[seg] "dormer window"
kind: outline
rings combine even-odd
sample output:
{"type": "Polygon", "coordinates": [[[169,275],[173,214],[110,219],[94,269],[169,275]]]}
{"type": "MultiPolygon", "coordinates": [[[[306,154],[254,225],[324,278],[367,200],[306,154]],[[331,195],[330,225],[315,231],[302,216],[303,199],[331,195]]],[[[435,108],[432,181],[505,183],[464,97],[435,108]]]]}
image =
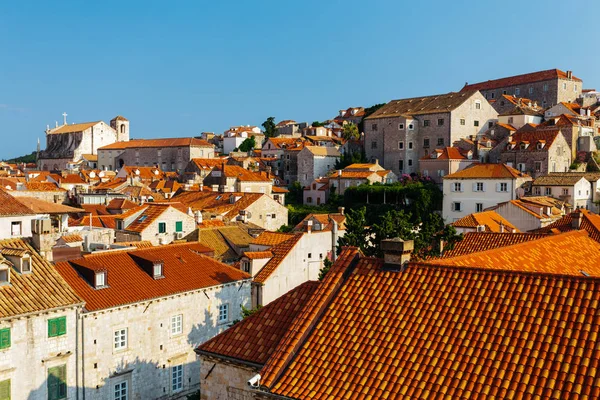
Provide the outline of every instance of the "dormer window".
{"type": "Polygon", "coordinates": [[[0,286],[10,284],[10,267],[8,264],[2,263],[0,265],[0,286]]]}
{"type": "Polygon", "coordinates": [[[544,142],[538,142],[537,145],[537,149],[540,150],[544,148],[545,144],[544,142]]]}
{"type": "Polygon", "coordinates": [[[520,144],[520,147],[522,150],[527,149],[529,144],[524,142],[520,144]]]}
{"type": "Polygon", "coordinates": [[[106,286],[106,271],[100,271],[95,273],[95,288],[101,288],[106,286]]]}
{"type": "Polygon", "coordinates": [[[155,261],[153,265],[153,278],[156,279],[164,277],[163,272],[163,267],[164,265],[162,261],[155,261]]]}
{"type": "Polygon", "coordinates": [[[31,273],[32,271],[31,262],[31,258],[29,257],[23,257],[21,261],[21,273],[31,273]]]}

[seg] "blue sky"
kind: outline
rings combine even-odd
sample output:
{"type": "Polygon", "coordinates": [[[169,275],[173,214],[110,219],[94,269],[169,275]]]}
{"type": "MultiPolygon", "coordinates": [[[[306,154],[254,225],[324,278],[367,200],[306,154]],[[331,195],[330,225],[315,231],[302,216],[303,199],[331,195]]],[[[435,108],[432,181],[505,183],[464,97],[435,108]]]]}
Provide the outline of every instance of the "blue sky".
{"type": "Polygon", "coordinates": [[[260,124],[269,116],[308,122],[332,118],[338,110],[352,106],[367,106],[393,99],[459,90],[466,83],[552,68],[569,69],[584,80],[584,86],[600,89],[599,58],[595,42],[600,6],[598,0],[562,2],[554,1],[384,1],[268,0],[240,1],[156,1],[46,2],[40,1],[0,2],[0,159],[33,152],[38,136],[45,145],[44,128],[62,120],[61,114],[67,111],[69,122],[106,121],[121,113],[131,121],[131,136],[138,138],[192,136],[204,131],[222,132],[231,125],[260,124]]]}

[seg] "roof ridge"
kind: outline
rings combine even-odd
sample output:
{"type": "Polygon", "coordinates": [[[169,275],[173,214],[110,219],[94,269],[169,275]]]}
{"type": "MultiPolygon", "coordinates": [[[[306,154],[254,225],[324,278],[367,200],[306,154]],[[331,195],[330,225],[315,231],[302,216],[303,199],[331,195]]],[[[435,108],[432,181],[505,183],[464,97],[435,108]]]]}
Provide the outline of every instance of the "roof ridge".
{"type": "Polygon", "coordinates": [[[362,254],[357,247],[346,247],[342,252],[310,299],[297,317],[292,323],[289,329],[261,371],[263,381],[259,384],[270,389],[290,363],[300,347],[312,331],[320,318],[326,310],[327,306],[335,296],[350,274],[355,268],[362,254]]]}

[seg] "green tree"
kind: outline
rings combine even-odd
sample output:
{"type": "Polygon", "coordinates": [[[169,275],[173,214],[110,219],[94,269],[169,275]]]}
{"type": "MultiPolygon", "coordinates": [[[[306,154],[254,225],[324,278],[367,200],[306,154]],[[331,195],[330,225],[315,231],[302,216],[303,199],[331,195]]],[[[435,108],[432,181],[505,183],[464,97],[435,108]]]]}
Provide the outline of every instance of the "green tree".
{"type": "Polygon", "coordinates": [[[335,163],[335,170],[343,169],[352,164],[359,163],[366,163],[367,161],[364,150],[359,152],[357,151],[349,153],[343,153],[340,158],[337,159],[335,163]]]}
{"type": "Polygon", "coordinates": [[[356,125],[352,123],[349,123],[342,126],[342,137],[346,140],[357,140],[360,138],[360,134],[357,125],[356,125]]]}
{"type": "Polygon", "coordinates": [[[323,268],[320,269],[319,273],[318,280],[321,281],[323,280],[333,264],[333,261],[328,258],[325,258],[323,264],[324,264],[323,268]]]}
{"type": "Polygon", "coordinates": [[[301,184],[297,181],[295,181],[288,187],[289,193],[287,196],[287,203],[290,204],[303,204],[303,188],[301,184]]]}
{"type": "Polygon", "coordinates": [[[248,152],[254,149],[256,145],[255,135],[253,135],[249,138],[247,138],[240,144],[239,149],[239,151],[244,152],[248,152]]]}
{"type": "Polygon", "coordinates": [[[367,226],[366,211],[366,207],[362,207],[348,210],[346,214],[346,223],[345,221],[346,231],[344,236],[339,238],[337,251],[338,255],[341,251],[341,247],[348,246],[352,246],[360,248],[365,254],[370,253],[372,246],[368,238],[369,236],[370,230],[367,226]]]}
{"type": "Polygon", "coordinates": [[[326,124],[318,121],[313,121],[311,125],[313,127],[321,127],[325,125],[326,124]]]}
{"type": "Polygon", "coordinates": [[[274,137],[276,133],[276,130],[275,117],[268,117],[267,119],[262,125],[264,129],[264,133],[266,138],[274,137]]]}

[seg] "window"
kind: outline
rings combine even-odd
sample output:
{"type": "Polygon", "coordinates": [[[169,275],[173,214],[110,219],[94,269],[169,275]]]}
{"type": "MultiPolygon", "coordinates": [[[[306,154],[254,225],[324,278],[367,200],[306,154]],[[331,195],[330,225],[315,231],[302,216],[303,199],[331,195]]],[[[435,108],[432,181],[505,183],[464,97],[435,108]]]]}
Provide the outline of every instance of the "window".
{"type": "Polygon", "coordinates": [[[439,177],[443,177],[445,175],[445,171],[443,170],[438,170],[437,172],[439,177]]]}
{"type": "MultiPolygon", "coordinates": [[[[9,328],[3,328],[5,329],[0,329],[0,349],[5,349],[10,347],[11,345],[11,329],[9,328]]],[[[0,399],[2,398],[1,396],[0,399]]]]}
{"type": "Polygon", "coordinates": [[[563,89],[566,90],[567,88],[567,83],[563,83],[563,89]]]}
{"type": "Polygon", "coordinates": [[[413,142],[408,142],[408,149],[413,149],[413,142]]]}
{"type": "Polygon", "coordinates": [[[541,195],[541,188],[539,187],[535,187],[534,190],[534,195],[539,195],[537,196],[541,195]]]}
{"type": "Polygon", "coordinates": [[[219,314],[218,315],[218,322],[222,323],[223,322],[227,322],[229,318],[228,313],[228,304],[220,304],[218,310],[219,314]]]}
{"type": "Polygon", "coordinates": [[[423,141],[423,146],[425,147],[429,147],[430,145],[430,139],[428,138],[424,138],[423,141]]]}
{"type": "Polygon", "coordinates": [[[509,117],[508,119],[508,123],[511,124],[513,123],[514,119],[513,117],[509,117]]]}
{"type": "Polygon", "coordinates": [[[477,110],[481,109],[481,102],[479,101],[475,101],[475,109],[479,109],[477,110]]]}
{"type": "Polygon", "coordinates": [[[430,120],[427,119],[423,121],[423,126],[426,127],[430,126],[430,120]]]}
{"type": "Polygon", "coordinates": [[[474,126],[477,127],[479,127],[479,121],[477,120],[474,121],[474,126]]]}
{"type": "Polygon", "coordinates": [[[181,391],[183,388],[183,365],[172,366],[172,372],[171,376],[172,378],[172,391],[175,392],[181,391]]]}
{"type": "Polygon", "coordinates": [[[158,229],[159,233],[166,233],[166,223],[164,222],[159,222],[158,225],[158,229]]]}
{"type": "Polygon", "coordinates": [[[444,138],[438,138],[437,141],[437,145],[440,146],[444,146],[444,138]]]}
{"type": "Polygon", "coordinates": [[[461,118],[460,121],[460,125],[464,125],[463,126],[466,124],[466,120],[463,118],[461,118]]]}
{"type": "Polygon", "coordinates": [[[563,188],[562,190],[562,194],[566,196],[569,195],[569,189],[567,188],[563,188]]]}
{"type": "Polygon", "coordinates": [[[398,126],[399,131],[400,130],[403,130],[404,128],[404,124],[402,123],[401,122],[398,126]]]}
{"type": "Polygon", "coordinates": [[[547,83],[546,82],[543,86],[543,91],[546,92],[549,90],[549,87],[547,83]]]}
{"type": "Polygon", "coordinates": [[[377,141],[372,141],[371,144],[371,149],[377,149],[377,141]]]}
{"type": "Polygon", "coordinates": [[[402,160],[399,160],[399,169],[401,173],[404,169],[404,160],[400,159],[402,160]]]}
{"type": "Polygon", "coordinates": [[[182,314],[180,314],[171,317],[171,334],[173,335],[177,335],[182,333],[183,332],[182,327],[182,318],[183,318],[182,314]]]}
{"type": "Polygon", "coordinates": [[[508,190],[508,184],[506,183],[499,183],[498,186],[498,191],[503,192],[507,192],[508,190]]]}
{"type": "Polygon", "coordinates": [[[125,329],[120,329],[114,332],[114,349],[117,350],[122,350],[127,348],[127,328],[123,328],[125,329]]]}
{"type": "Polygon", "coordinates": [[[476,212],[482,212],[483,210],[483,203],[476,203],[476,212]]]}
{"type": "MultiPolygon", "coordinates": [[[[492,128],[494,124],[492,121],[489,121],[488,124],[488,129],[492,128]]],[[[493,131],[492,134],[493,136],[493,131]]]]}
{"type": "Polygon", "coordinates": [[[400,141],[398,144],[398,148],[401,150],[405,149],[404,148],[404,142],[400,141]]]}
{"type": "Polygon", "coordinates": [[[482,182],[477,182],[475,185],[475,191],[478,192],[483,192],[484,190],[484,183],[482,182]]]}
{"type": "Polygon", "coordinates": [[[312,197],[307,197],[307,203],[310,203],[308,204],[312,203],[312,197]]]}
{"type": "Polygon", "coordinates": [[[64,365],[57,366],[48,369],[48,377],[47,381],[48,397],[49,400],[58,400],[67,398],[66,370],[66,364],[64,365]]]}
{"type": "Polygon", "coordinates": [[[127,381],[123,381],[114,385],[114,395],[113,399],[116,400],[128,400],[128,392],[127,381]]]}
{"type": "Polygon", "coordinates": [[[574,88],[575,93],[577,90],[577,86],[575,83],[574,88]]]}
{"type": "Polygon", "coordinates": [[[14,236],[21,236],[21,222],[19,221],[14,221],[12,222],[11,223],[11,235],[14,236]]]}
{"type": "Polygon", "coordinates": [[[54,337],[61,336],[66,334],[66,316],[55,318],[48,320],[48,337],[54,337]]]}
{"type": "Polygon", "coordinates": [[[462,190],[462,183],[458,182],[455,182],[453,185],[453,191],[457,192],[461,192],[462,190]]]}
{"type": "Polygon", "coordinates": [[[377,131],[378,129],[378,128],[377,124],[373,124],[372,123],[371,128],[373,131],[377,131]]]}
{"type": "Polygon", "coordinates": [[[22,261],[22,267],[21,272],[23,273],[27,273],[31,272],[31,262],[30,258],[23,258],[22,261]]]}
{"type": "Polygon", "coordinates": [[[10,400],[11,398],[11,383],[10,379],[8,379],[0,381],[0,400],[10,400]]]}
{"type": "Polygon", "coordinates": [[[408,130],[414,130],[414,125],[413,124],[409,124],[408,126],[408,130]]]}
{"type": "Polygon", "coordinates": [[[535,172],[541,172],[541,163],[540,161],[536,161],[535,164],[535,172]]]}
{"type": "Polygon", "coordinates": [[[250,273],[250,265],[251,267],[250,261],[246,260],[245,260],[241,262],[242,266],[242,270],[247,273],[250,273]]]}
{"type": "Polygon", "coordinates": [[[423,170],[423,176],[427,177],[428,175],[429,177],[429,173],[428,170],[423,170]]]}
{"type": "Polygon", "coordinates": [[[548,187],[546,188],[545,189],[545,195],[550,196],[551,194],[551,189],[552,188],[548,187]]]}
{"type": "Polygon", "coordinates": [[[312,258],[312,254],[310,253],[308,253],[308,259],[311,259],[312,258]]]}
{"type": "Polygon", "coordinates": [[[163,276],[163,264],[160,262],[155,262],[153,265],[153,274],[154,278],[161,277],[163,276]]]}
{"type": "Polygon", "coordinates": [[[452,210],[455,211],[460,212],[461,210],[461,203],[459,202],[453,202],[452,205],[452,210]]]}
{"type": "Polygon", "coordinates": [[[106,272],[97,272],[95,275],[95,287],[97,288],[105,286],[106,282],[106,272]]]}
{"type": "Polygon", "coordinates": [[[444,120],[445,119],[441,118],[439,119],[438,120],[438,126],[440,126],[444,125],[444,120]]]}
{"type": "Polygon", "coordinates": [[[491,92],[490,95],[491,95],[491,99],[494,99],[495,97],[495,92],[491,92]]]}
{"type": "Polygon", "coordinates": [[[516,88],[515,91],[515,96],[519,96],[520,94],[520,88],[516,88]]]}
{"type": "Polygon", "coordinates": [[[413,161],[414,160],[410,159],[408,161],[408,166],[412,166],[413,165],[413,161]]]}
{"type": "Polygon", "coordinates": [[[175,228],[176,232],[183,232],[183,222],[181,221],[176,221],[175,228]]]}

